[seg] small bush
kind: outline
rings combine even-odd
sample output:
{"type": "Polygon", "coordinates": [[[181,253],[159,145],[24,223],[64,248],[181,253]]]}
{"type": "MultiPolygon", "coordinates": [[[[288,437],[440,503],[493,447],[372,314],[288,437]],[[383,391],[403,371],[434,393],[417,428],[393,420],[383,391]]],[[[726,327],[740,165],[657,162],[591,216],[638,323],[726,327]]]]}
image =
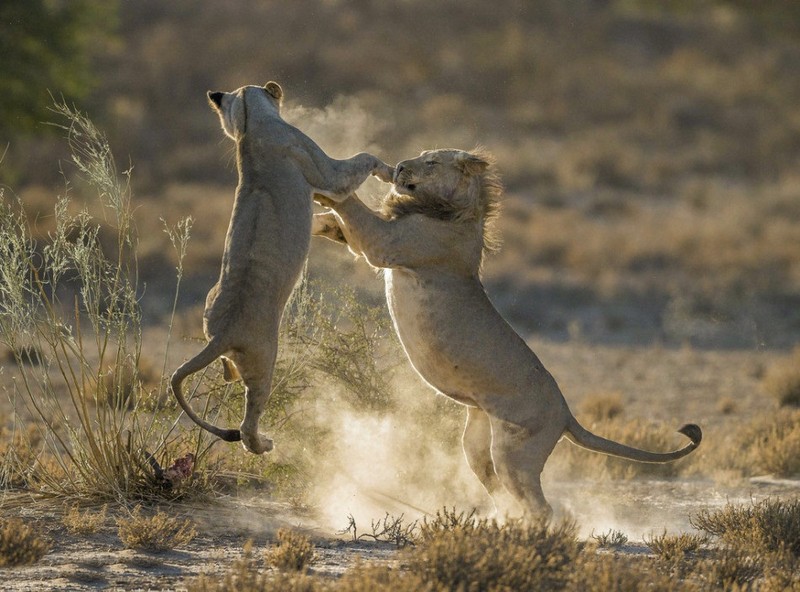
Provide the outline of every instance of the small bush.
{"type": "Polygon", "coordinates": [[[787,406],[800,407],[800,345],[793,350],[790,356],[768,368],[762,383],[764,390],[776,399],[781,406],[787,406]]]}
{"type": "Polygon", "coordinates": [[[569,568],[579,553],[579,546],[576,540],[574,524],[565,522],[552,526],[543,521],[531,524],[511,523],[500,525],[493,521],[479,520],[469,515],[451,513],[432,524],[422,525],[419,545],[406,550],[405,559],[411,572],[420,577],[429,589],[518,590],[539,590],[563,587],[569,576],[569,568]]]}
{"type": "Polygon", "coordinates": [[[652,563],[644,562],[639,558],[627,555],[584,553],[577,562],[571,574],[566,590],[577,592],[605,592],[614,591],[637,592],[670,592],[679,590],[683,591],[688,589],[665,574],[654,571],[652,563]]]}
{"type": "Polygon", "coordinates": [[[596,535],[592,533],[591,537],[596,541],[599,547],[604,548],[616,548],[621,547],[628,543],[628,537],[623,532],[612,529],[606,532],[596,535]]]}
{"type": "Polygon", "coordinates": [[[180,520],[161,511],[150,517],[142,516],[141,511],[141,506],[136,506],[130,517],[117,520],[118,530],[118,535],[125,547],[141,549],[152,551],[165,551],[188,544],[196,535],[196,530],[190,520],[180,520]]]}
{"type": "Polygon", "coordinates": [[[8,567],[32,564],[40,560],[49,551],[49,544],[45,541],[28,526],[18,519],[0,519],[0,567],[8,567]]]}
{"type": "Polygon", "coordinates": [[[73,505],[61,521],[70,533],[77,534],[83,534],[83,535],[96,533],[105,523],[107,516],[107,505],[105,505],[98,511],[86,510],[83,513],[77,505],[73,505]]]}
{"type": "Polygon", "coordinates": [[[741,545],[755,552],[788,552],[796,558],[800,558],[800,500],[786,501],[769,499],[747,506],[736,506],[728,503],[722,510],[714,511],[703,510],[689,519],[694,527],[719,538],[731,546],[741,545]]]}
{"type": "Polygon", "coordinates": [[[645,544],[658,556],[665,561],[673,562],[682,560],[688,555],[697,551],[702,546],[708,542],[706,537],[698,535],[683,533],[675,535],[670,535],[665,532],[661,535],[652,535],[644,540],[645,544]]]}
{"type": "Polygon", "coordinates": [[[282,571],[288,571],[305,572],[310,564],[314,561],[315,555],[313,544],[307,536],[288,529],[279,529],[277,536],[278,540],[277,544],[266,552],[266,559],[269,564],[282,571]]]}

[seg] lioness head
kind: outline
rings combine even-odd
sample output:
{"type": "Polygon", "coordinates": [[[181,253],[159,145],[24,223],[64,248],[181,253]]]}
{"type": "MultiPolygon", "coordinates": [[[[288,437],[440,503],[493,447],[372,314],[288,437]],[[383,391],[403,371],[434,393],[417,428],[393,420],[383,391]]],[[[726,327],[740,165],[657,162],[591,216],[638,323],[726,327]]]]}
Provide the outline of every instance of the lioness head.
{"type": "Polygon", "coordinates": [[[212,107],[219,115],[223,129],[228,136],[235,140],[241,137],[245,132],[249,109],[260,112],[267,110],[279,113],[283,92],[278,83],[271,81],[264,86],[244,86],[232,92],[208,91],[207,96],[212,107]]]}
{"type": "Polygon", "coordinates": [[[491,230],[493,221],[497,216],[502,187],[491,155],[481,150],[469,152],[451,149],[423,151],[419,157],[398,163],[395,169],[393,190],[384,201],[383,212],[390,217],[395,218],[416,213],[443,220],[478,223],[482,229],[485,249],[494,249],[498,244],[491,230]]]}

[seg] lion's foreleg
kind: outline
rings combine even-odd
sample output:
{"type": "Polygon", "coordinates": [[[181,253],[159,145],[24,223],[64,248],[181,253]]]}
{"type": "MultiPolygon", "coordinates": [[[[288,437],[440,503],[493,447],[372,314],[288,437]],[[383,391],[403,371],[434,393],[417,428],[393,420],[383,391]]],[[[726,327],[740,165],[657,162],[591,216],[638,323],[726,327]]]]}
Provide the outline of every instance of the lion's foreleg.
{"type": "Polygon", "coordinates": [[[312,222],[312,236],[320,236],[338,243],[347,244],[347,240],[336,216],[333,212],[327,212],[314,215],[312,222]]]}

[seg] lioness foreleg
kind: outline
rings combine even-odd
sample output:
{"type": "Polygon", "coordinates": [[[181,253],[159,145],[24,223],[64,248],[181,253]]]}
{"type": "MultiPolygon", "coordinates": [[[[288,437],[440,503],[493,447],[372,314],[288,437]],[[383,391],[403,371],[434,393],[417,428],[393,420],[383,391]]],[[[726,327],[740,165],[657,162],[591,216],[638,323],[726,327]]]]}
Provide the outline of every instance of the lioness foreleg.
{"type": "Polygon", "coordinates": [[[360,153],[348,159],[342,160],[334,160],[321,153],[317,154],[310,154],[304,149],[294,147],[291,151],[291,156],[298,164],[306,180],[313,187],[314,191],[337,201],[341,201],[358,188],[370,175],[374,175],[385,182],[390,183],[395,169],[373,155],[366,153],[360,153]]]}

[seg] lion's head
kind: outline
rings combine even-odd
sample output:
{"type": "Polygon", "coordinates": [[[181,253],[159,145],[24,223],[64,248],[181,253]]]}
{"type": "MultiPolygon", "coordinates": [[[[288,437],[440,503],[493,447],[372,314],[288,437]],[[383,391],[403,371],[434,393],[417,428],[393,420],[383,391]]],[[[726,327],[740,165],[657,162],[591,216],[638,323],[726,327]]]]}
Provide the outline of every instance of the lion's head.
{"type": "Polygon", "coordinates": [[[466,151],[451,149],[423,151],[419,157],[403,161],[396,165],[393,190],[383,203],[383,213],[392,218],[397,218],[416,213],[438,219],[459,222],[473,222],[479,224],[483,232],[484,251],[497,249],[498,241],[492,226],[499,212],[499,201],[502,194],[502,186],[494,165],[494,157],[482,150],[466,151]]]}
{"type": "Polygon", "coordinates": [[[232,92],[208,91],[207,96],[212,107],[219,115],[224,132],[232,139],[237,140],[245,133],[248,116],[248,111],[252,112],[273,111],[280,113],[280,107],[284,92],[278,83],[270,81],[264,87],[254,86],[244,86],[232,92]]]}

